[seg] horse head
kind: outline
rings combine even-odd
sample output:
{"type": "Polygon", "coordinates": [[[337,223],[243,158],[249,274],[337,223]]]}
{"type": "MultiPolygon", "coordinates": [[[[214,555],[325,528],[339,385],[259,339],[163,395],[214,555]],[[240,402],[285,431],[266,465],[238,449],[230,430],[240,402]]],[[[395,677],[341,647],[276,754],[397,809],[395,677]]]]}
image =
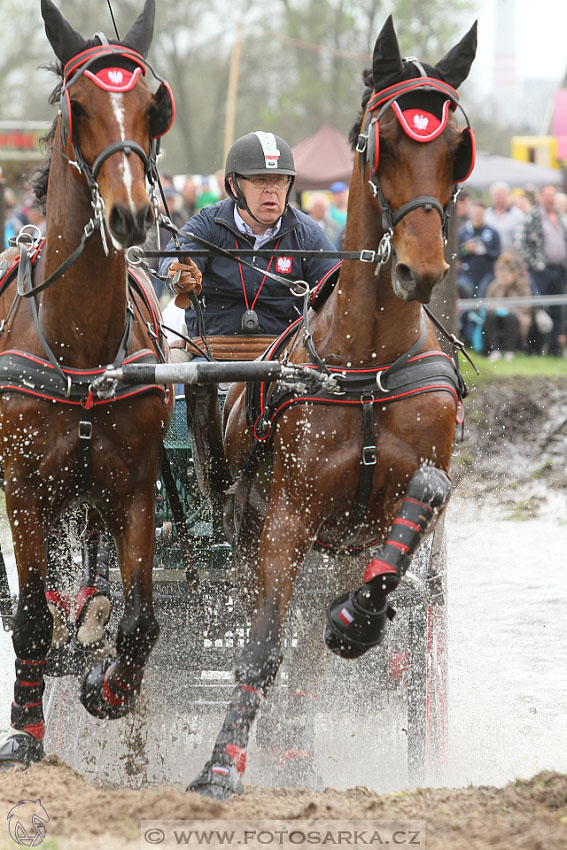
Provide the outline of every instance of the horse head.
{"type": "Polygon", "coordinates": [[[455,114],[460,105],[457,88],[468,75],[476,50],[476,24],[434,67],[413,57],[402,59],[391,15],[379,34],[374,48],[371,74],[367,71],[368,97],[358,137],[354,139],[363,178],[366,202],[377,212],[383,236],[381,247],[384,260],[392,256],[391,274],[394,293],[407,301],[428,302],[435,286],[445,278],[449,269],[444,257],[444,246],[449,212],[455,197],[456,184],[468,177],[474,164],[474,135],[466,117],[466,126],[460,129],[455,114]]]}
{"type": "Polygon", "coordinates": [[[50,0],[42,0],[41,6],[47,37],[62,67],[59,126],[54,138],[54,147],[59,148],[76,168],[72,170],[74,180],[81,185],[117,250],[142,243],[154,219],[155,199],[151,203],[146,186],[146,177],[153,190],[157,174],[156,167],[157,141],[173,123],[174,104],[170,88],[153,70],[145,58],[152,39],[156,0],[146,0],[144,8],[124,38],[110,41],[99,32],[90,40],[84,39],[64,18],[50,0]],[[157,92],[152,92],[144,77],[148,67],[160,82],[157,92]]]}

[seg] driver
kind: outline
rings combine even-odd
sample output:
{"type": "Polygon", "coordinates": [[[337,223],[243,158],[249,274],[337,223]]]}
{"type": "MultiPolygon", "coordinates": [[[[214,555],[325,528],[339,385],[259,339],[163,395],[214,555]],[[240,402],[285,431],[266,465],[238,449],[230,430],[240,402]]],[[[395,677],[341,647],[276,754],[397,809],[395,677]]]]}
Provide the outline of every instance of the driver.
{"type": "MultiPolygon", "coordinates": [[[[228,152],[225,167],[225,187],[228,197],[214,205],[203,208],[182,227],[180,237],[181,248],[197,249],[203,247],[191,239],[191,233],[225,249],[273,249],[279,252],[290,250],[336,250],[320,226],[307,215],[288,205],[296,174],[292,150],[284,139],[270,132],[256,131],[237,139],[228,152]]],[[[337,263],[337,259],[312,257],[245,257],[255,268],[250,268],[240,261],[211,254],[202,258],[163,259],[158,270],[173,279],[179,271],[179,280],[172,285],[177,306],[185,310],[185,320],[189,337],[199,336],[196,313],[189,306],[189,293],[193,291],[199,296],[207,336],[254,334],[277,336],[302,315],[303,299],[293,295],[289,288],[265,275],[266,269],[290,281],[305,280],[312,289],[337,263]]],[[[198,441],[200,428],[197,417],[202,418],[203,439],[210,445],[193,446],[213,476],[213,489],[218,492],[229,482],[214,471],[221,466],[214,461],[222,452],[216,385],[200,388],[186,387],[188,425],[192,439],[198,441]]],[[[207,488],[198,473],[199,482],[206,493],[207,488]]],[[[166,248],[176,247],[173,238],[166,248]]]]}
{"type": "MultiPolygon", "coordinates": [[[[191,240],[192,233],[222,248],[273,248],[278,251],[306,249],[333,251],[334,247],[317,223],[304,213],[290,206],[289,201],[296,173],[292,151],[285,140],[271,133],[256,131],[237,139],[228,152],[225,167],[225,187],[228,197],[214,205],[205,207],[182,227],[181,248],[200,248],[199,244],[191,240]]],[[[172,277],[181,270],[179,281],[173,287],[174,293],[186,295],[185,299],[176,298],[177,306],[188,306],[188,293],[193,290],[200,296],[207,336],[258,333],[277,336],[302,314],[302,302],[284,285],[264,276],[267,269],[292,282],[298,279],[306,280],[311,288],[338,263],[333,259],[272,257],[245,258],[256,266],[257,271],[228,258],[212,255],[192,261],[188,256],[183,262],[166,257],[160,264],[160,273],[172,277]]],[[[186,310],[186,323],[189,336],[198,336],[196,316],[194,310],[186,310]]],[[[174,239],[166,247],[175,248],[174,239]]]]}

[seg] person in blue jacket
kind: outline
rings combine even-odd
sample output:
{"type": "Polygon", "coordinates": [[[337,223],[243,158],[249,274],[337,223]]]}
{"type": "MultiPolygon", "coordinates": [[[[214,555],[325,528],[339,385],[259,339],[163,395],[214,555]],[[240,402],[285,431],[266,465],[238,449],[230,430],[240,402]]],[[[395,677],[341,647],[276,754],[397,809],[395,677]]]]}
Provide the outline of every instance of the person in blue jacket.
{"type": "MultiPolygon", "coordinates": [[[[332,251],[334,246],[321,229],[309,216],[288,205],[296,173],[292,151],[284,139],[271,133],[256,131],[237,139],[228,152],[225,167],[225,189],[229,197],[199,211],[181,229],[180,248],[195,249],[201,247],[191,236],[198,236],[220,247],[229,249],[272,248],[278,252],[303,249],[332,251]]],[[[298,279],[306,280],[311,288],[338,263],[336,259],[311,257],[303,259],[287,256],[243,258],[254,264],[255,270],[225,257],[212,255],[203,258],[163,259],[159,271],[172,277],[180,270],[181,276],[173,288],[176,294],[188,294],[192,289],[200,295],[206,335],[257,334],[278,335],[302,314],[302,299],[294,296],[288,287],[265,276],[265,271],[270,270],[291,283],[298,279]]],[[[196,314],[191,308],[185,312],[188,336],[198,336],[196,314]]],[[[173,238],[166,247],[176,247],[173,238]]],[[[187,303],[178,298],[177,304],[187,303]]]]}
{"type": "MultiPolygon", "coordinates": [[[[285,256],[285,250],[337,250],[317,223],[304,213],[290,206],[289,201],[296,174],[292,150],[284,139],[272,133],[257,130],[237,139],[228,152],[225,165],[225,187],[228,197],[199,211],[181,228],[179,239],[181,250],[203,247],[191,236],[198,236],[224,249],[274,249],[278,256],[246,258],[255,268],[213,253],[206,257],[163,258],[159,268],[160,274],[179,278],[170,286],[176,294],[176,305],[186,308],[185,317],[189,337],[197,337],[199,333],[196,312],[190,308],[189,293],[194,292],[200,297],[206,336],[253,334],[277,336],[303,314],[303,298],[295,296],[288,286],[272,279],[265,274],[268,269],[288,281],[305,280],[312,289],[338,263],[336,258],[285,256]]],[[[228,484],[222,460],[222,443],[216,385],[202,387],[186,387],[187,413],[199,483],[206,493],[221,491],[228,484]]],[[[173,238],[166,248],[177,247],[173,238]]]]}

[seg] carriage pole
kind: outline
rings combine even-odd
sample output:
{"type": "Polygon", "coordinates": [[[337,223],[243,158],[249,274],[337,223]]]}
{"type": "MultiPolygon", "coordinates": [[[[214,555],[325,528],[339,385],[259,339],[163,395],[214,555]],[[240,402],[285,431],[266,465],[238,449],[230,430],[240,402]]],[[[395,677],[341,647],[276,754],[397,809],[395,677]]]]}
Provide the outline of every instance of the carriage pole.
{"type": "Polygon", "coordinates": [[[118,368],[109,368],[102,377],[103,381],[115,380],[130,384],[198,384],[249,381],[271,381],[278,378],[297,374],[297,367],[287,366],[277,361],[233,361],[228,362],[191,362],[156,364],[125,364],[118,368]]]}

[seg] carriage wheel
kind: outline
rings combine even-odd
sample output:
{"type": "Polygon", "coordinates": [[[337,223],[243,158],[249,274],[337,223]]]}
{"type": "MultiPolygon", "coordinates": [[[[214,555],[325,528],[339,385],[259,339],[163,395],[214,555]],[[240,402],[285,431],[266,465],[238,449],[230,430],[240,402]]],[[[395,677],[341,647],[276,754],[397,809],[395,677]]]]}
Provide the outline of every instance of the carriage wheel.
{"type": "Polygon", "coordinates": [[[410,783],[417,785],[442,783],[445,779],[447,760],[447,655],[446,558],[446,545],[444,527],[441,521],[434,534],[430,547],[423,547],[417,555],[418,561],[413,571],[421,578],[425,579],[425,588],[408,611],[409,680],[407,694],[408,772],[410,783]]]}

